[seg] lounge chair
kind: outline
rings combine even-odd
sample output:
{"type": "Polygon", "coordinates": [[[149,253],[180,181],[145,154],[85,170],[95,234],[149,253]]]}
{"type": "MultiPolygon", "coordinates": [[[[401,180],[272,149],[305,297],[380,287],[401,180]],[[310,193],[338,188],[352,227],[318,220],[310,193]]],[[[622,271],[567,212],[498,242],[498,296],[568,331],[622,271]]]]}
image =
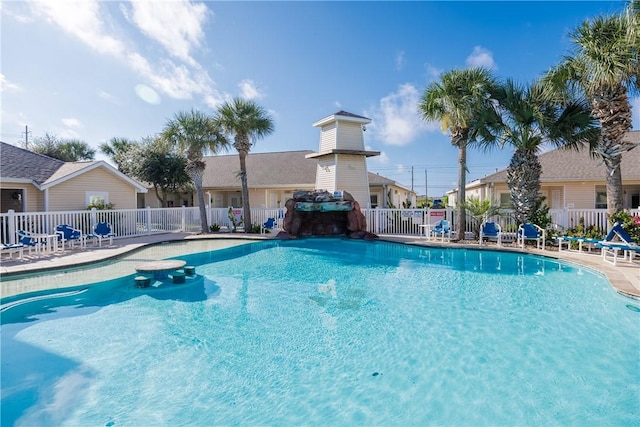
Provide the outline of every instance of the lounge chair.
{"type": "Polygon", "coordinates": [[[41,242],[27,231],[21,230],[16,231],[17,237],[17,242],[22,245],[23,245],[23,249],[28,248],[30,255],[34,248],[38,254],[40,251],[41,242]]]}
{"type": "Polygon", "coordinates": [[[77,241],[80,245],[80,247],[85,247],[85,237],[81,231],[70,226],[66,224],[56,225],[55,230],[58,235],[58,242],[60,242],[62,247],[63,253],[65,249],[65,245],[69,245],[69,249],[74,248],[77,241]]]}
{"type": "Polygon", "coordinates": [[[23,260],[23,251],[25,246],[21,243],[11,244],[5,244],[3,243],[0,249],[1,251],[0,253],[5,254],[5,253],[9,254],[9,258],[13,258],[13,253],[18,253],[19,255],[19,259],[23,260]]]}
{"type": "Polygon", "coordinates": [[[111,246],[113,243],[113,238],[117,234],[113,233],[111,224],[107,222],[99,222],[94,225],[93,233],[87,236],[87,238],[94,238],[98,239],[98,243],[101,248],[103,238],[104,239],[109,239],[109,245],[111,246]]]}
{"type": "Polygon", "coordinates": [[[602,241],[602,239],[581,237],[579,236],[568,236],[565,235],[553,237],[558,241],[558,247],[559,251],[563,251],[563,245],[566,245],[566,250],[570,250],[571,244],[572,242],[578,243],[578,251],[581,252],[583,251],[583,245],[586,244],[588,245],[587,251],[591,249],[593,246],[602,241]]]}
{"type": "Polygon", "coordinates": [[[431,230],[431,236],[440,237],[443,242],[445,241],[445,235],[448,241],[451,237],[451,228],[448,220],[439,220],[434,226],[431,230]]]}
{"type": "Polygon", "coordinates": [[[618,253],[622,251],[622,259],[626,261],[627,255],[631,263],[636,254],[640,254],[640,245],[634,243],[628,233],[622,227],[621,223],[615,222],[605,237],[606,238],[595,245],[601,248],[601,255],[604,261],[610,262],[614,265],[616,265],[618,257],[618,253]],[[611,261],[607,260],[607,256],[611,256],[611,261]],[[613,240],[618,237],[618,241],[613,240]]]}
{"type": "Polygon", "coordinates": [[[502,243],[502,233],[501,228],[499,224],[494,222],[483,222],[480,228],[480,235],[479,244],[482,245],[484,240],[495,240],[500,247],[502,243]]]}
{"type": "Polygon", "coordinates": [[[517,234],[518,244],[523,249],[525,245],[525,241],[530,240],[535,240],[537,245],[537,249],[545,250],[546,231],[536,224],[530,223],[522,223],[518,228],[517,234]]]}
{"type": "Polygon", "coordinates": [[[275,229],[277,227],[277,223],[275,218],[269,217],[266,222],[261,225],[261,234],[265,234],[266,231],[275,229]]]}

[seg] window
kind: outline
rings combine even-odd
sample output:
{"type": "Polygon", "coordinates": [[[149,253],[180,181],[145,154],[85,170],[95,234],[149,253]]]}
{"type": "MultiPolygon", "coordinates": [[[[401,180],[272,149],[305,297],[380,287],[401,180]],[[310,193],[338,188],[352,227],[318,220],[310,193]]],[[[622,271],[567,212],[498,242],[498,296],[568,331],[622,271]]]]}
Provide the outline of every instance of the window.
{"type": "Polygon", "coordinates": [[[106,206],[109,202],[108,192],[98,191],[85,191],[85,201],[88,206],[102,206],[102,207],[106,206]]]}
{"type": "Polygon", "coordinates": [[[509,193],[500,193],[500,207],[505,208],[510,208],[512,207],[512,203],[511,194],[509,193]]]}
{"type": "Polygon", "coordinates": [[[595,208],[598,209],[606,209],[607,207],[607,199],[606,188],[602,186],[597,186],[596,188],[595,199],[595,208]]]}
{"type": "Polygon", "coordinates": [[[376,194],[371,194],[370,197],[370,202],[371,208],[376,208],[378,205],[378,195],[376,194]]]}

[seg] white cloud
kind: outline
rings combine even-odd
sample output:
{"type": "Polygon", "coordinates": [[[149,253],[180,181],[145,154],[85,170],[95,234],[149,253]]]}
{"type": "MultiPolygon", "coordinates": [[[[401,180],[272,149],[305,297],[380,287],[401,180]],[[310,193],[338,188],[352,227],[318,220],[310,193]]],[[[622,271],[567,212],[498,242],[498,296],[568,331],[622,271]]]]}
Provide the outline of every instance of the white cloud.
{"type": "Polygon", "coordinates": [[[22,90],[22,88],[18,85],[13,83],[6,79],[5,75],[4,74],[0,74],[0,93],[3,92],[7,91],[12,92],[18,92],[22,90]]]}
{"type": "Polygon", "coordinates": [[[188,1],[135,1],[130,4],[133,9],[130,19],[144,34],[161,45],[172,55],[193,66],[198,63],[189,55],[193,47],[199,47],[204,36],[202,26],[206,21],[209,15],[209,11],[204,3],[195,4],[188,1]]]}
{"type": "Polygon", "coordinates": [[[372,118],[372,123],[368,126],[373,132],[376,138],[386,144],[398,146],[404,146],[409,144],[415,140],[422,131],[438,129],[437,124],[430,123],[426,122],[420,117],[418,109],[420,95],[417,89],[412,84],[404,84],[399,87],[397,91],[386,96],[380,99],[379,103],[368,116],[372,118]]]}
{"type": "Polygon", "coordinates": [[[396,69],[399,70],[403,69],[405,64],[406,64],[405,53],[404,51],[401,51],[397,53],[395,60],[396,65],[396,69]]]}
{"type": "Polygon", "coordinates": [[[240,89],[240,97],[250,100],[260,99],[264,96],[261,92],[257,86],[251,79],[246,79],[237,84],[240,89]]]}
{"type": "Polygon", "coordinates": [[[116,38],[105,33],[99,2],[91,0],[67,1],[58,1],[38,0],[32,2],[32,8],[37,15],[44,15],[47,20],[56,24],[63,30],[73,35],[99,53],[121,56],[125,49],[124,43],[116,38]]]}
{"type": "Polygon", "coordinates": [[[76,128],[81,127],[81,124],[79,120],[74,118],[62,118],[61,120],[64,126],[71,128],[76,128]]]}
{"type": "Polygon", "coordinates": [[[148,59],[134,49],[132,41],[123,39],[126,32],[123,28],[118,28],[109,11],[109,2],[100,2],[95,0],[59,1],[36,0],[31,3],[35,14],[41,16],[68,32],[100,54],[110,55],[122,61],[142,77],[149,86],[161,93],[176,99],[191,99],[198,94],[208,106],[217,106],[223,97],[215,90],[215,85],[204,68],[190,56],[191,50],[199,47],[203,36],[202,26],[209,13],[205,3],[193,4],[187,1],[156,2],[148,1],[132,3],[133,14],[124,7],[119,8],[129,22],[133,22],[144,34],[160,43],[170,54],[180,62],[177,63],[167,58],[161,59],[156,63],[150,63],[148,59]]]}
{"type": "Polygon", "coordinates": [[[472,53],[468,56],[466,60],[466,64],[471,67],[483,67],[494,70],[498,68],[494,61],[492,52],[480,46],[475,46],[472,53]]]}

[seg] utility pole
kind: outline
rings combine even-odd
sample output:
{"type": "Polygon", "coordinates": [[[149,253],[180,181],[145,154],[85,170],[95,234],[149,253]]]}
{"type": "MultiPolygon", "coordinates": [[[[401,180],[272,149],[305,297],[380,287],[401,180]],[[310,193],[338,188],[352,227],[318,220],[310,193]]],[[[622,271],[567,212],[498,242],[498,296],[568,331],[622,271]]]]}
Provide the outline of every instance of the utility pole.
{"type": "Polygon", "coordinates": [[[414,168],[412,165],[411,170],[411,190],[413,193],[414,189],[414,168]]]}
{"type": "Polygon", "coordinates": [[[24,148],[27,150],[29,150],[29,147],[28,136],[30,132],[28,130],[28,125],[25,125],[25,129],[24,133],[25,137],[24,148]]]}
{"type": "Polygon", "coordinates": [[[427,169],[425,169],[425,203],[429,202],[428,201],[428,176],[427,169]]]}

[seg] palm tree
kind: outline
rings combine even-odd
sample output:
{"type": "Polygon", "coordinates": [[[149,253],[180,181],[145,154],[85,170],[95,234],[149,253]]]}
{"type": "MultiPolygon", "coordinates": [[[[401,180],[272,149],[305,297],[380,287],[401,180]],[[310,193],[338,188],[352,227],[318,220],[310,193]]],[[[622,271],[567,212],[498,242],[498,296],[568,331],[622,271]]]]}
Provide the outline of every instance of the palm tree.
{"type": "Polygon", "coordinates": [[[501,215],[502,209],[498,205],[493,205],[491,200],[487,198],[481,200],[478,196],[470,196],[464,203],[465,210],[469,213],[472,218],[473,230],[475,238],[478,239],[479,235],[480,227],[485,220],[496,215],[501,215]]]}
{"type": "Polygon", "coordinates": [[[111,159],[117,165],[119,172],[128,173],[124,164],[124,162],[127,156],[127,152],[133,147],[137,145],[137,143],[126,138],[120,137],[112,137],[109,142],[102,143],[99,147],[100,151],[111,159]]]}
{"type": "Polygon", "coordinates": [[[607,205],[609,215],[623,210],[622,178],[620,166],[622,154],[635,146],[624,139],[626,132],[632,128],[632,117],[629,93],[637,93],[640,88],[639,73],[640,25],[640,1],[632,0],[622,14],[606,17],[597,17],[591,21],[585,21],[570,34],[573,45],[573,53],[547,72],[543,80],[549,88],[570,97],[577,93],[586,96],[594,117],[599,121],[601,128],[600,140],[594,154],[602,159],[606,167],[607,205]]]}
{"type": "Polygon", "coordinates": [[[510,190],[515,216],[520,223],[530,221],[535,212],[537,202],[539,198],[540,180],[542,169],[537,155],[544,146],[570,148],[577,149],[586,144],[594,144],[598,136],[597,122],[591,117],[589,106],[585,100],[577,100],[561,105],[559,99],[551,97],[541,84],[535,83],[529,86],[521,86],[509,79],[504,84],[498,85],[492,95],[498,104],[501,120],[493,126],[495,139],[487,138],[483,142],[485,149],[495,144],[503,147],[508,144],[516,148],[507,171],[507,183],[510,190]]]}
{"type": "Polygon", "coordinates": [[[180,112],[175,114],[174,118],[168,121],[162,132],[162,137],[175,146],[187,157],[186,171],[193,182],[197,195],[201,221],[202,233],[209,233],[202,185],[203,177],[206,165],[203,158],[207,152],[215,153],[228,147],[228,143],[213,117],[194,109],[189,112],[180,112]]]}
{"type": "Polygon", "coordinates": [[[465,192],[467,167],[466,156],[467,146],[471,143],[481,140],[486,136],[487,126],[492,121],[490,113],[493,108],[489,94],[495,82],[493,77],[487,69],[477,67],[461,70],[452,70],[442,74],[440,81],[429,84],[424,91],[419,108],[424,119],[440,121],[443,132],[448,132],[452,145],[458,147],[459,152],[458,167],[458,190],[456,203],[457,213],[456,227],[458,239],[463,238],[466,224],[465,211],[465,192]],[[480,120],[480,111],[486,112],[482,116],[486,121],[480,120]]]}
{"type": "Polygon", "coordinates": [[[264,137],[273,132],[274,128],[273,120],[264,109],[252,101],[246,100],[239,98],[234,98],[220,106],[217,111],[216,120],[221,129],[228,134],[234,135],[233,147],[239,152],[240,166],[240,176],[242,188],[242,197],[244,224],[245,233],[250,232],[252,227],[246,164],[246,158],[250,150],[256,139],[264,137]]]}

